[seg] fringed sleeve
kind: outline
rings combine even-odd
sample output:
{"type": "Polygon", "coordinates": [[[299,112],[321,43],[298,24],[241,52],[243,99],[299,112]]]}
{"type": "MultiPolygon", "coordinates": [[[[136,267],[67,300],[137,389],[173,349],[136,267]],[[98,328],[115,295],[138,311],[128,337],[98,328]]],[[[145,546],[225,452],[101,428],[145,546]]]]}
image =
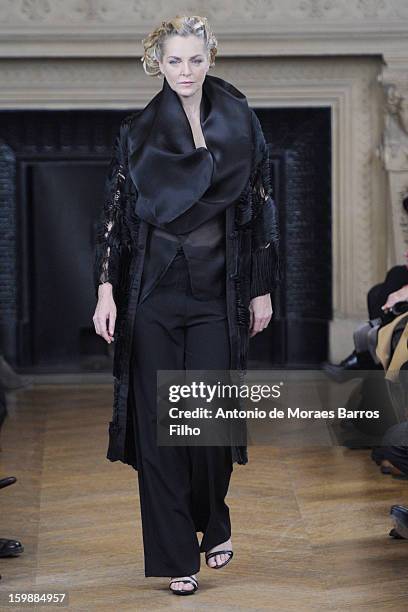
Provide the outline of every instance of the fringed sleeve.
{"type": "Polygon", "coordinates": [[[123,142],[123,126],[114,140],[111,159],[105,181],[103,204],[97,230],[96,239],[94,247],[94,281],[96,297],[98,297],[98,289],[101,284],[109,282],[115,291],[119,277],[119,266],[121,243],[121,199],[123,184],[125,177],[125,158],[123,142]]]}
{"type": "Polygon", "coordinates": [[[279,224],[278,211],[272,196],[272,189],[270,175],[268,149],[258,118],[252,110],[253,116],[254,140],[256,164],[251,181],[252,185],[252,202],[253,212],[252,223],[251,266],[251,298],[270,293],[275,289],[280,279],[279,242],[279,224]]]}

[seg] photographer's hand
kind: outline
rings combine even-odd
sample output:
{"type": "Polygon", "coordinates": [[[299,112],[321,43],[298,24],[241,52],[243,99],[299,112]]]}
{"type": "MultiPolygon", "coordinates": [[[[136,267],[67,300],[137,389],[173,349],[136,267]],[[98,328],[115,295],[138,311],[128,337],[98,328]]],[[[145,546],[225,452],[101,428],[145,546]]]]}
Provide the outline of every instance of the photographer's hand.
{"type": "Polygon", "coordinates": [[[405,285],[398,290],[389,294],[387,300],[383,306],[381,306],[382,310],[387,310],[393,307],[397,303],[403,301],[408,301],[408,285],[405,285]]]}

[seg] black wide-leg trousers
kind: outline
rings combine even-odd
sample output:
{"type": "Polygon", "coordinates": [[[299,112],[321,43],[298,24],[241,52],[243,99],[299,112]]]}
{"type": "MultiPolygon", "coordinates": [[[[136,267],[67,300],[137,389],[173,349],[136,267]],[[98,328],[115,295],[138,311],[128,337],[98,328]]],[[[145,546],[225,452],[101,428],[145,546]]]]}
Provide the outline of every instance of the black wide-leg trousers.
{"type": "Polygon", "coordinates": [[[158,284],[137,307],[135,319],[131,369],[130,392],[134,394],[133,413],[138,459],[138,475],[145,567],[145,576],[181,576],[196,573],[200,570],[200,554],[229,539],[231,532],[229,509],[225,502],[233,466],[230,446],[156,446],[157,412],[157,370],[230,369],[230,346],[225,295],[207,300],[197,300],[192,293],[187,263],[182,250],[175,258],[158,284]],[[198,543],[197,532],[203,532],[202,541],[198,543]]]}

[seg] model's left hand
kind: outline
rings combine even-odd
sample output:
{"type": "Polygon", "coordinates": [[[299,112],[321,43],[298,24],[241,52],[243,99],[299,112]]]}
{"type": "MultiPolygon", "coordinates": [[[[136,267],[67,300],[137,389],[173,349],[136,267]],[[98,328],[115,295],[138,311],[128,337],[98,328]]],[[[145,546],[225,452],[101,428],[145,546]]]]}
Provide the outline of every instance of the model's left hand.
{"type": "Polygon", "coordinates": [[[265,294],[265,295],[254,297],[250,302],[249,308],[250,312],[250,337],[252,337],[267,327],[271,319],[273,311],[272,307],[270,294],[265,294]]]}

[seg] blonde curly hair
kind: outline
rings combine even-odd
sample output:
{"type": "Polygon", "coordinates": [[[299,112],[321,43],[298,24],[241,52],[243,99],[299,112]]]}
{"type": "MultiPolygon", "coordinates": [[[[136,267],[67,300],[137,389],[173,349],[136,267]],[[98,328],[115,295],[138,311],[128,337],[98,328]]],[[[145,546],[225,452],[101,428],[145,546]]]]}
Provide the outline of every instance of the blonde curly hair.
{"type": "Polygon", "coordinates": [[[143,67],[146,74],[150,76],[162,76],[159,66],[159,61],[162,61],[164,48],[164,44],[167,38],[174,35],[187,36],[192,34],[203,39],[205,46],[210,57],[210,66],[215,66],[215,57],[217,53],[217,40],[209,27],[207,18],[198,16],[192,16],[179,15],[168,21],[164,21],[142,41],[144,49],[144,54],[140,59],[143,63],[143,67]]]}

